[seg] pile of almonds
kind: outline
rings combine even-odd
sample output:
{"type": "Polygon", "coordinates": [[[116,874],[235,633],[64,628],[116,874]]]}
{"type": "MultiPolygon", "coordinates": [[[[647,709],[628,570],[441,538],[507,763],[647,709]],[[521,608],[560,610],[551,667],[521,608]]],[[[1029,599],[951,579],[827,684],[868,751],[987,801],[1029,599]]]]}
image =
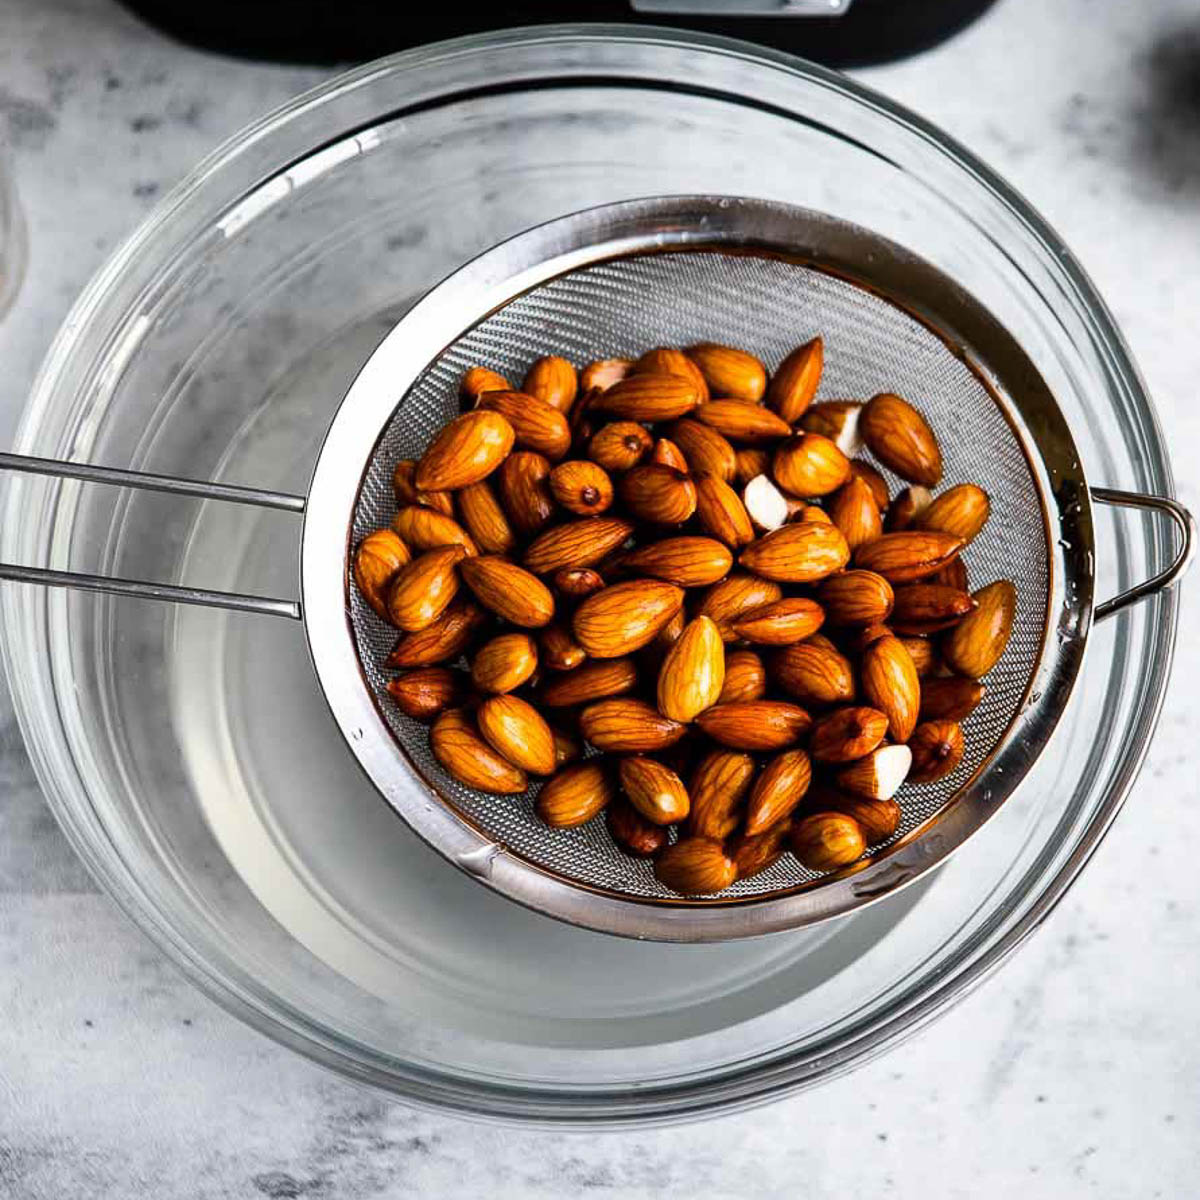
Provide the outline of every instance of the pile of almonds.
{"type": "Polygon", "coordinates": [[[961,723],[984,696],[981,682],[1005,650],[1015,612],[1016,589],[1001,579],[971,593],[959,554],[989,519],[989,498],[980,487],[963,483],[932,496],[943,472],[938,439],[918,410],[896,394],[814,404],[825,352],[819,337],[793,350],[771,378],[761,361],[743,350],[710,343],[590,363],[580,371],[557,355],[534,361],[519,391],[493,370],[474,366],[461,381],[465,413],[439,431],[420,460],[397,463],[393,481],[398,510],[390,528],[372,532],[357,548],[353,577],[376,615],[402,631],[386,665],[399,673],[386,687],[403,713],[431,724],[431,749],[443,768],[468,786],[492,793],[520,793],[541,776],[535,811],[552,828],[573,828],[603,815],[616,846],[630,855],[653,858],[657,879],[685,896],[714,893],[766,869],[787,851],[817,872],[846,867],[898,829],[900,784],[936,782],[955,769],[965,752],[961,723]],[[909,485],[893,497],[880,471],[858,455],[864,448],[909,485]],[[584,741],[600,753],[583,760],[584,741]]]}

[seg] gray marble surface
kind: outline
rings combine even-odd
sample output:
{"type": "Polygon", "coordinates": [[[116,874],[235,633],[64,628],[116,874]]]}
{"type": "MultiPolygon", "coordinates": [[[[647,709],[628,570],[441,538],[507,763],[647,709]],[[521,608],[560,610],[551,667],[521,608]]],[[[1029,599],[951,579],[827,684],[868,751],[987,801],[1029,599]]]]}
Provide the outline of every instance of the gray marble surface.
{"type": "MultiPolygon", "coordinates": [[[[1195,1194],[1200,1158],[1200,1010],[1195,985],[1200,919],[1188,819],[1197,802],[1192,706],[1200,643],[1185,632],[1200,613],[1200,584],[1188,589],[1172,696],[1142,777],[1123,816],[1082,879],[1038,938],[951,1014],[891,1054],[812,1094],[695,1127],[603,1137],[487,1128],[382,1102],[280,1049],[207,1002],[100,895],[56,828],[33,779],[7,700],[0,697],[0,1197],[570,1196],[876,1196],[1181,1197],[1195,1194]]],[[[1200,412],[1194,392],[1200,373],[1200,15],[1188,0],[1139,5],[1092,0],[1001,0],[984,20],[952,43],[911,62],[861,73],[870,83],[939,122],[1011,179],[1066,236],[1107,297],[1145,372],[1173,448],[1182,498],[1200,505],[1200,412]]],[[[0,5],[0,132],[31,228],[30,271],[15,308],[0,324],[0,444],[9,440],[37,365],[78,290],[125,233],[202,155],[248,120],[324,77],[323,71],[235,63],[173,45],[104,0],[4,0],[0,5]]]]}

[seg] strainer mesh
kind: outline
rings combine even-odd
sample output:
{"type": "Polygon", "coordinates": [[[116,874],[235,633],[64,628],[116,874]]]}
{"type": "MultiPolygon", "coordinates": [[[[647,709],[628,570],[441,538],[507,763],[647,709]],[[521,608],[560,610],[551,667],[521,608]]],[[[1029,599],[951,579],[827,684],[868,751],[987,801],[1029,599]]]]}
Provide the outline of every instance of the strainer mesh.
{"type": "MultiPolygon", "coordinates": [[[[746,347],[774,368],[787,352],[820,332],[827,357],[818,399],[865,398],[884,390],[898,392],[921,408],[938,434],[946,465],[942,487],[971,480],[992,496],[992,518],[965,555],[972,589],[1004,577],[1017,586],[1018,608],[1008,651],[987,679],[985,700],[964,725],[966,752],[958,770],[935,785],[906,785],[897,796],[904,813],[897,839],[935,815],[995,750],[1022,702],[1041,647],[1048,595],[1048,552],[1041,499],[1023,450],[990,391],[946,343],[898,307],[857,285],[803,265],[752,255],[692,251],[635,256],[581,269],[520,296],[476,325],[436,359],[397,409],[367,470],[354,515],[353,540],[389,523],[395,509],[390,480],[397,459],[419,456],[436,430],[458,413],[457,384],[467,367],[483,363],[518,381],[533,358],[553,351],[581,364],[600,357],[634,357],[649,347],[715,340],[746,347]]],[[[420,775],[450,804],[490,837],[540,867],[575,882],[629,896],[675,898],[655,880],[648,864],[618,852],[599,818],[576,830],[550,831],[532,815],[536,787],[523,797],[493,797],[467,789],[442,770],[428,750],[428,728],[402,715],[385,692],[384,660],[398,637],[350,589],[352,626],[365,675],[388,725],[420,775]]],[[[787,854],[770,870],[735,885],[725,895],[751,898],[807,884],[819,877],[787,854]]],[[[904,483],[885,472],[893,492],[904,483]]]]}

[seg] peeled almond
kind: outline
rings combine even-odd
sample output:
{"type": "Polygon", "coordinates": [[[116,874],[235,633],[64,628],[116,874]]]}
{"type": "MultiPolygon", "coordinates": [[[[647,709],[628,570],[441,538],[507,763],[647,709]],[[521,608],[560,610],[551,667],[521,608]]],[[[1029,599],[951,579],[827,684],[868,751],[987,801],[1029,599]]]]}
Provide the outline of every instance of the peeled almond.
{"type": "Polygon", "coordinates": [[[852,793],[874,799],[890,799],[899,789],[905,780],[912,764],[912,752],[907,745],[890,745],[880,747],[843,768],[836,777],[838,786],[852,793]]]}

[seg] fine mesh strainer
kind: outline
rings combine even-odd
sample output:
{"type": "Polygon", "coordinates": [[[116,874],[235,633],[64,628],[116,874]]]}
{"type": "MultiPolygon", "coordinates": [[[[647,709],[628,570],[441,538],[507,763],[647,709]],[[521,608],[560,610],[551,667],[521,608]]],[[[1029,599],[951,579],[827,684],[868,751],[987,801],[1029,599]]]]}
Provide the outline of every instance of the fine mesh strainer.
{"type": "Polygon", "coordinates": [[[960,845],[1016,787],[1048,739],[1078,673],[1090,623],[1175,582],[1191,558],[1191,516],[1171,499],[1088,488],[1064,417],[1029,358],[978,303],[930,265],[868,231],[808,210],[743,198],[666,197],[595,208],[541,225],[479,256],[435,288],[405,315],[367,361],[329,427],[307,498],[0,454],[0,466],[303,512],[300,602],[0,565],[1,577],[303,618],[318,679],[349,747],[384,798],[435,849],[503,894],[560,919],[627,936],[706,942],[788,928],[847,912],[912,880],[960,845]],[[938,784],[902,788],[903,821],[892,842],[850,868],[821,877],[786,854],[773,868],[712,898],[683,900],[657,883],[648,865],[618,852],[598,819],[577,830],[549,830],[533,816],[533,796],[499,797],[473,792],[447,775],[429,755],[427,728],[402,716],[386,694],[381,666],[397,635],[361,602],[349,579],[350,552],[361,535],[388,523],[395,509],[389,480],[397,458],[418,456],[436,430],[458,412],[457,379],[476,362],[519,377],[533,357],[551,351],[576,360],[634,355],[651,346],[718,339],[747,347],[773,367],[790,349],[818,332],[827,344],[822,396],[863,396],[894,390],[916,402],[938,432],[946,467],[944,482],[977,481],[992,497],[992,517],[966,554],[973,587],[1003,577],[1017,585],[1018,607],[1009,649],[987,680],[987,697],[965,725],[967,752],[958,770],[938,784]],[[1180,530],[1179,554],[1162,574],[1094,608],[1092,500],[1157,510],[1180,530]]]}

